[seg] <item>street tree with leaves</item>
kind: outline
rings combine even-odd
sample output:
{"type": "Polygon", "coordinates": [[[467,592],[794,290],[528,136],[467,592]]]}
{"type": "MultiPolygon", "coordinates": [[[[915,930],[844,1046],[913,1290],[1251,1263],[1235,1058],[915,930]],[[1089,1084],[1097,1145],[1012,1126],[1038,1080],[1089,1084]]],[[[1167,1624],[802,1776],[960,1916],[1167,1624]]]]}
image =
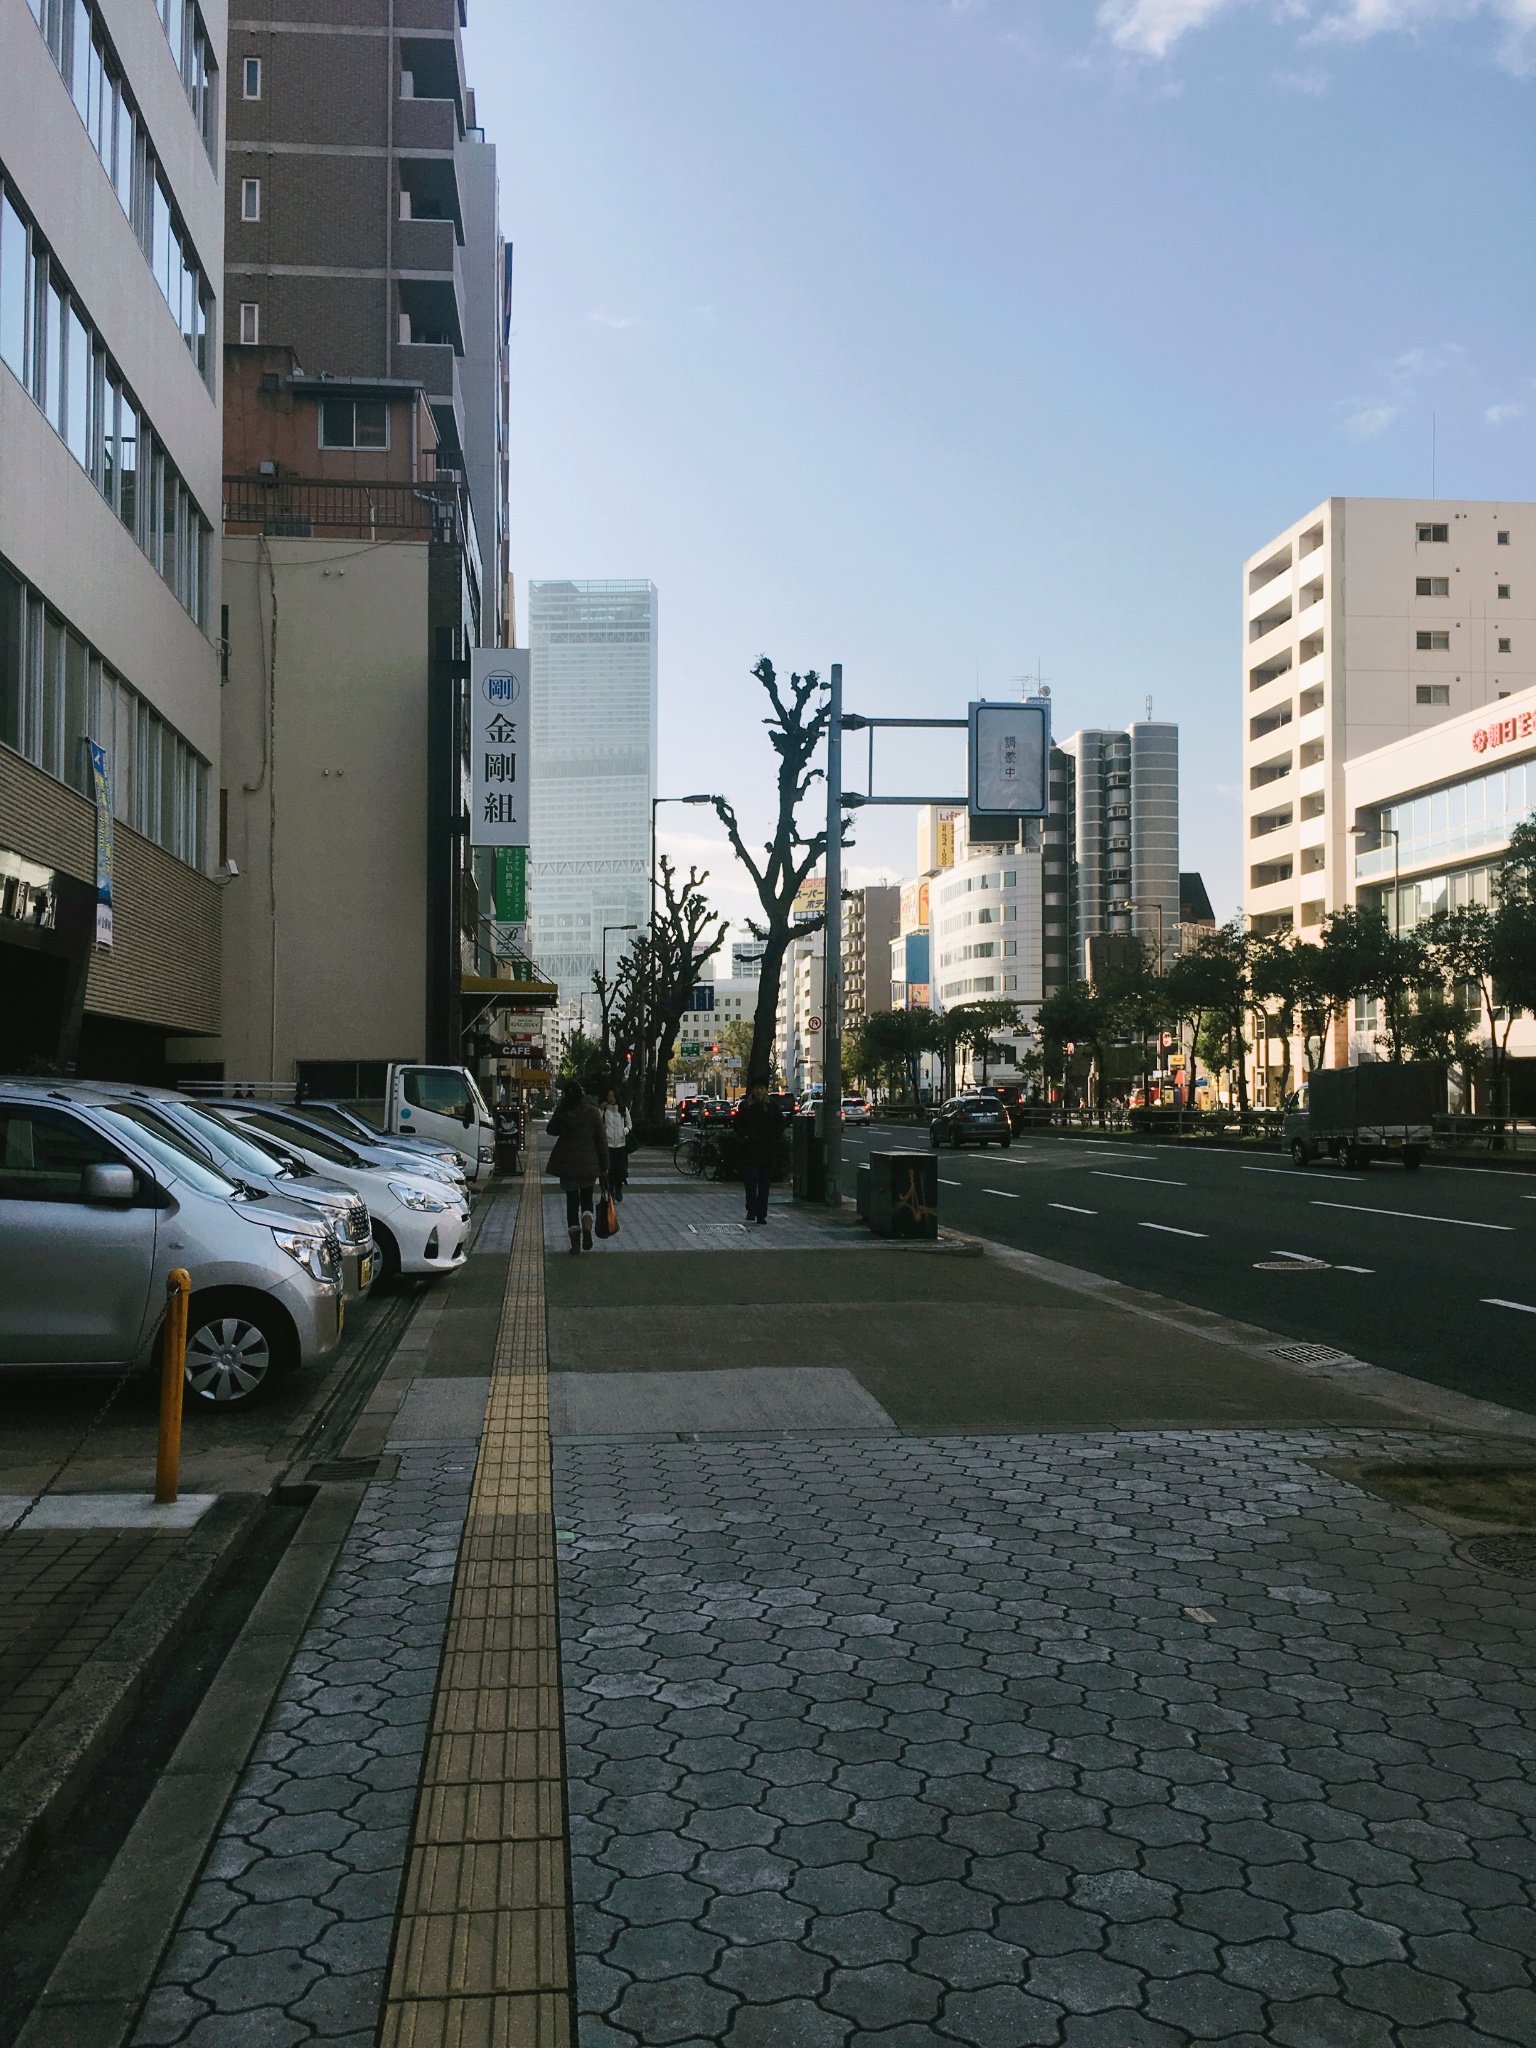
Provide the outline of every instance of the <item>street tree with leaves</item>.
{"type": "Polygon", "coordinates": [[[867,1070],[899,1073],[905,1085],[909,1106],[915,1111],[919,1104],[919,1061],[924,1053],[941,1049],[943,1041],[938,1019],[925,1007],[872,1013],[865,1020],[860,1034],[859,1057],[867,1070]]]}

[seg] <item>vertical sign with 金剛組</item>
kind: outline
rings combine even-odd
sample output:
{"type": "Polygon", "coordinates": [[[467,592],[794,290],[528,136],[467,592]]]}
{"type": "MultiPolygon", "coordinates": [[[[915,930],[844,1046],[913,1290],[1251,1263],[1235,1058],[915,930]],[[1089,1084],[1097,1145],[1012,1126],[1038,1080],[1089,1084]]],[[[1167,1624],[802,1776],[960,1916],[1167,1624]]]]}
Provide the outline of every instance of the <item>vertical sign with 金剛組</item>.
{"type": "Polygon", "coordinates": [[[529,650],[488,648],[472,650],[469,701],[469,730],[472,778],[471,845],[482,847],[528,846],[527,755],[527,718],[529,695],[529,650]]]}
{"type": "Polygon", "coordinates": [[[113,822],[109,765],[104,748],[94,741],[88,741],[95,822],[96,859],[96,917],[95,938],[98,945],[109,948],[113,943],[113,822]]]}

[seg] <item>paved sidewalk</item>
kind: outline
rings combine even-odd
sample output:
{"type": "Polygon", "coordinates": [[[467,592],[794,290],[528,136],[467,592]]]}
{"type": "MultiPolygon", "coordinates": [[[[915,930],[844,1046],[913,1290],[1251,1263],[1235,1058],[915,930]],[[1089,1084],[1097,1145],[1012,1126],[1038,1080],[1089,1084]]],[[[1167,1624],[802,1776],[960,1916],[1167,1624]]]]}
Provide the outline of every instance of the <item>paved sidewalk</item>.
{"type": "MultiPolygon", "coordinates": [[[[741,1250],[766,1251],[790,1249],[875,1248],[866,1230],[856,1229],[846,1213],[840,1221],[799,1207],[784,1198],[772,1202],[767,1226],[750,1225],[745,1219],[742,1188],[674,1179],[671,1183],[630,1194],[619,1207],[619,1234],[594,1246],[594,1256],[621,1252],[671,1250],[741,1250]]],[[[544,1235],[549,1251],[569,1257],[565,1197],[552,1183],[544,1183],[544,1235]]]]}
{"type": "Polygon", "coordinates": [[[1402,1436],[1231,1433],[939,1440],[878,1439],[564,1447],[557,1462],[582,2048],[725,2041],[735,2048],[1038,2042],[1124,2048],[1202,2041],[1377,2048],[1536,2040],[1533,1952],[1536,1589],[1472,1570],[1442,1534],[1317,1471],[1319,1456],[1457,1453],[1457,1443],[1402,1436]]]}

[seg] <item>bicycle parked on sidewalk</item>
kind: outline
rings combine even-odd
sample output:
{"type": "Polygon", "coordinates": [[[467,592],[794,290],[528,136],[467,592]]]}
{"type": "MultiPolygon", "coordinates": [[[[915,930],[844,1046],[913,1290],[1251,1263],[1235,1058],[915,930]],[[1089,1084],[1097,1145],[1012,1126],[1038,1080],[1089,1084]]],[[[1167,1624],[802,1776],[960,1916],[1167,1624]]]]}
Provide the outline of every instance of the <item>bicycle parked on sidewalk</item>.
{"type": "Polygon", "coordinates": [[[672,1151],[672,1162],[678,1173],[717,1181],[722,1177],[725,1162],[723,1145],[718,1134],[706,1127],[685,1129],[680,1134],[672,1151]]]}

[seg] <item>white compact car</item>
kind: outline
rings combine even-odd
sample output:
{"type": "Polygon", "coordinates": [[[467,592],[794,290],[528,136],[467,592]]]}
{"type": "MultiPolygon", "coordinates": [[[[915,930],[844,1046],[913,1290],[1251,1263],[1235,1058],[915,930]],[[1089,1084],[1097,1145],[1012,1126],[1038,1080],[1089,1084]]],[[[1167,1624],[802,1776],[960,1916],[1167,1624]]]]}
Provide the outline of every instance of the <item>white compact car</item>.
{"type": "Polygon", "coordinates": [[[291,1118],[262,1104],[228,1100],[218,1103],[219,1110],[330,1178],[351,1188],[366,1200],[379,1253],[378,1285],[396,1275],[430,1276],[453,1272],[465,1263],[470,1203],[461,1185],[423,1174],[405,1165],[374,1165],[342,1140],[315,1128],[300,1134],[291,1118]]]}

